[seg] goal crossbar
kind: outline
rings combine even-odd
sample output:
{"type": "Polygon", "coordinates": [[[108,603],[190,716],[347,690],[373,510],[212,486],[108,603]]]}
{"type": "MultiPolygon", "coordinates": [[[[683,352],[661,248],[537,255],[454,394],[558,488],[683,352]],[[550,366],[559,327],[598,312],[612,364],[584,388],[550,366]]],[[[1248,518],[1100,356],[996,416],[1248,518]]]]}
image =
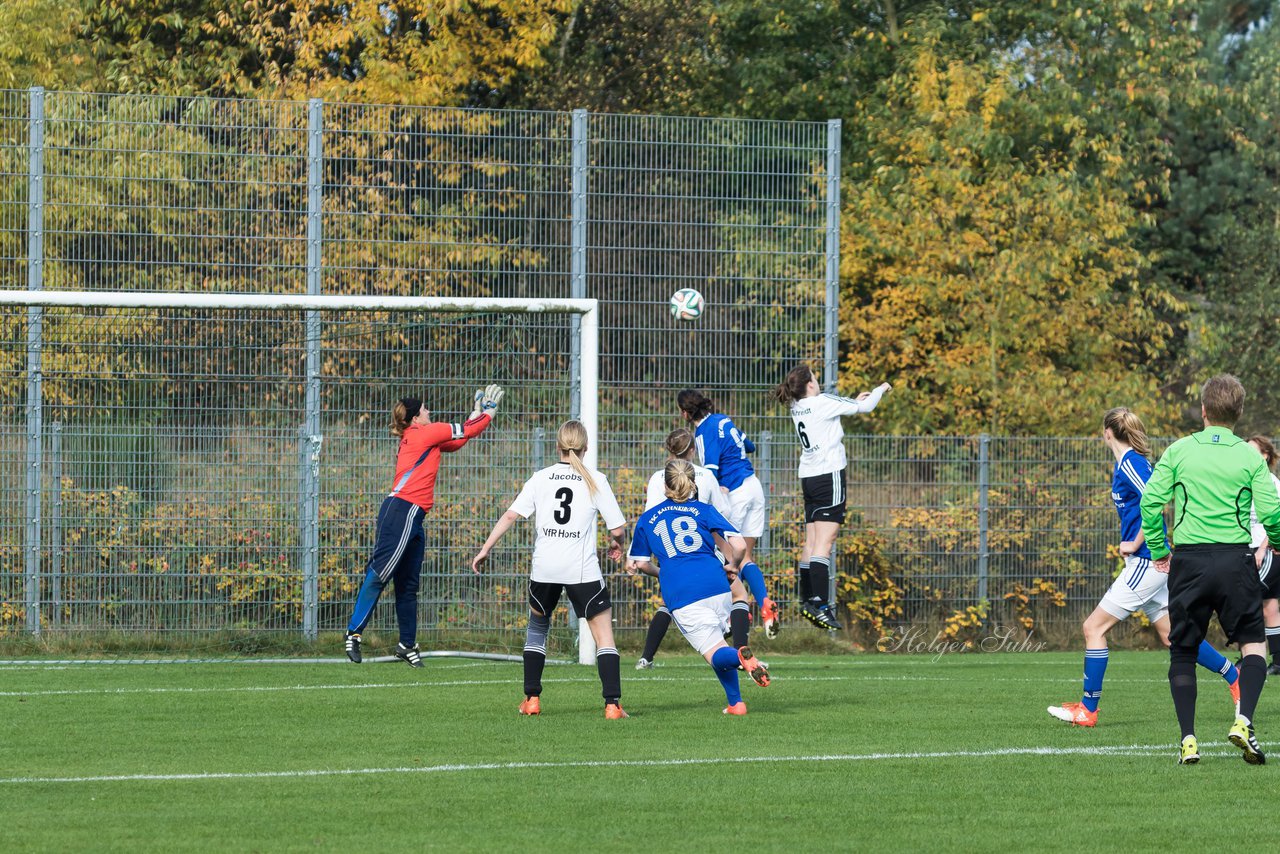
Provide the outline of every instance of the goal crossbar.
{"type": "MultiPolygon", "coordinates": [[[[597,467],[598,432],[599,328],[599,304],[595,298],[525,298],[414,296],[279,295],[244,293],[195,294],[189,293],[21,290],[0,289],[0,304],[29,308],[35,320],[44,308],[258,310],[309,312],[314,311],[414,311],[463,314],[574,314],[573,342],[578,369],[577,418],[585,425],[590,440],[583,460],[588,466],[597,467]]],[[[582,663],[593,663],[595,647],[584,620],[579,621],[579,658],[582,663]]],[[[39,346],[28,343],[28,367],[38,388],[40,368],[39,346]]]]}
{"type": "Polygon", "coordinates": [[[506,314],[532,313],[578,315],[581,320],[576,340],[580,350],[580,410],[577,414],[592,439],[583,460],[592,467],[597,465],[596,452],[598,444],[599,307],[597,299],[577,298],[418,297],[381,296],[159,293],[153,292],[127,293],[90,291],[0,290],[0,305],[15,305],[33,308],[50,307],[119,308],[226,309],[375,311],[379,310],[506,314]]]}

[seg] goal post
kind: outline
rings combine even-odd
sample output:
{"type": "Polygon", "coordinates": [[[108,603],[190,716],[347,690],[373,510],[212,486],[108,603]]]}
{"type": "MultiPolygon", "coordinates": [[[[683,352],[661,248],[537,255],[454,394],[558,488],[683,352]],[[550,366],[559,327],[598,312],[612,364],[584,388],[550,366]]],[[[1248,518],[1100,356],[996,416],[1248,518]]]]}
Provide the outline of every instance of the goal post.
{"type": "MultiPolygon", "coordinates": [[[[508,387],[496,430],[487,431],[497,469],[479,477],[486,463],[467,453],[442,465],[440,489],[463,495],[456,508],[446,493],[426,520],[436,539],[427,549],[440,568],[425,623],[431,631],[506,637],[485,647],[514,650],[510,637],[524,615],[522,573],[510,572],[479,593],[463,560],[482,542],[509,492],[548,459],[545,437],[565,417],[576,416],[588,429],[587,465],[596,466],[599,443],[599,307],[596,299],[364,296],[0,290],[0,398],[9,401],[9,424],[0,423],[0,463],[7,518],[0,518],[0,582],[6,600],[24,606],[6,613],[0,634],[130,633],[178,639],[218,631],[294,633],[308,641],[339,628],[333,616],[350,605],[372,536],[372,511],[389,478],[385,417],[396,397],[421,388],[430,405],[462,415],[462,392],[493,381],[508,387]]],[[[500,547],[509,567],[527,567],[528,548],[514,532],[500,547]]],[[[594,661],[594,647],[579,647],[579,660],[594,661]]]]}

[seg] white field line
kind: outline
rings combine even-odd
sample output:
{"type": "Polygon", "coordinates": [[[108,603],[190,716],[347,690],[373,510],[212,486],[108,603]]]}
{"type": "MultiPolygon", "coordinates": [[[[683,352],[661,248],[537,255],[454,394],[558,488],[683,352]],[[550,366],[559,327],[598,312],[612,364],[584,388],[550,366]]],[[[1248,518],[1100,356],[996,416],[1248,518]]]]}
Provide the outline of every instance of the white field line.
{"type": "MultiPolygon", "coordinates": [[[[364,775],[456,773],[463,772],[582,768],[654,768],[766,763],[827,763],[1032,756],[1148,756],[1165,752],[1172,757],[1176,748],[1168,744],[1079,747],[1014,747],[966,751],[900,752],[692,758],[592,761],[480,763],[345,769],[309,769],[280,771],[105,775],[72,777],[22,777],[0,778],[0,784],[32,784],[277,779],[297,779],[364,775]]],[[[1235,755],[1225,751],[1214,751],[1205,755],[1235,755]]]]}
{"type": "MultiPolygon", "coordinates": [[[[518,684],[519,679],[506,678],[499,679],[344,684],[269,686],[203,687],[118,688],[110,689],[61,689],[26,691],[0,691],[0,697],[16,697],[25,698],[47,696],[160,694],[196,694],[261,693],[328,690],[412,689],[518,684]]],[[[574,678],[543,679],[543,684],[598,683],[598,676],[574,678]]],[[[854,681],[849,677],[832,676],[828,677],[796,677],[787,681],[803,682],[854,681]]],[[[643,681],[666,682],[689,682],[686,678],[645,676],[643,681]]]]}
{"type": "MultiPolygon", "coordinates": [[[[438,688],[512,684],[513,678],[493,679],[430,681],[395,683],[370,683],[268,686],[71,689],[19,691],[0,691],[0,697],[18,697],[23,698],[47,696],[159,694],[263,693],[301,691],[438,688]]],[[[786,676],[773,673],[776,683],[859,682],[952,682],[955,676],[880,676],[857,674],[841,676],[786,676]]],[[[1079,678],[1069,679],[1057,675],[1037,678],[983,677],[984,682],[1031,684],[1079,682],[1079,678]]],[[[629,685],[644,682],[687,682],[688,678],[647,674],[626,680],[629,685]]],[[[1108,684],[1167,684],[1167,678],[1134,678],[1114,677],[1108,679],[1108,684]]],[[[594,683],[599,679],[594,675],[577,678],[550,678],[542,681],[549,684],[594,683]]],[[[1210,684],[1217,680],[1206,675],[1204,682],[1210,684]]]]}

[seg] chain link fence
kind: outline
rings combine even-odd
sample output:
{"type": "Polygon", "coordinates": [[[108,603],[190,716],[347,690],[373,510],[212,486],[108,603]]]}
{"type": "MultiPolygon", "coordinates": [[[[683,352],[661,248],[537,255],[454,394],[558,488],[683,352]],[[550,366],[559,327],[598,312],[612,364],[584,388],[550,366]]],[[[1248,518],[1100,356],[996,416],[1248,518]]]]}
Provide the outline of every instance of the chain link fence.
{"type": "MultiPolygon", "coordinates": [[[[646,479],[665,460],[661,440],[679,421],[674,398],[681,387],[699,387],[757,441],[756,466],[770,498],[771,526],[757,554],[778,600],[789,603],[802,525],[791,421],[768,394],[793,363],[807,361],[836,376],[839,122],[813,123],[85,94],[0,90],[0,285],[2,289],[413,296],[590,297],[601,301],[599,458],[631,519],[639,511],[646,479]],[[699,288],[710,307],[695,324],[673,321],[665,305],[672,291],[699,288]]],[[[399,395],[419,391],[444,417],[463,412],[470,387],[498,377],[516,386],[492,435],[442,468],[438,506],[429,519],[423,603],[424,628],[506,632],[523,619],[522,543],[513,531],[499,573],[478,584],[466,562],[525,476],[554,459],[554,428],[579,406],[575,323],[522,325],[481,319],[325,325],[315,368],[308,368],[307,333],[262,317],[238,327],[210,317],[171,317],[172,325],[108,323],[81,340],[25,309],[5,314],[0,332],[0,485],[5,511],[0,516],[0,633],[194,633],[229,630],[293,633],[340,630],[373,537],[372,520],[390,478],[394,449],[386,437],[387,410],[399,395]],[[320,602],[305,604],[295,577],[309,535],[321,556],[320,602]],[[315,454],[318,530],[300,532],[299,481],[315,454]],[[307,397],[307,376],[319,378],[315,399],[307,397]]],[[[989,616],[1075,622],[1098,599],[1118,566],[1106,451],[1097,440],[852,436],[847,538],[860,538],[858,554],[840,556],[840,572],[857,579],[860,561],[883,560],[893,584],[894,621],[936,623],[985,600],[989,616]]],[[[614,582],[618,627],[642,628],[656,600],[651,581],[614,582]]]]}

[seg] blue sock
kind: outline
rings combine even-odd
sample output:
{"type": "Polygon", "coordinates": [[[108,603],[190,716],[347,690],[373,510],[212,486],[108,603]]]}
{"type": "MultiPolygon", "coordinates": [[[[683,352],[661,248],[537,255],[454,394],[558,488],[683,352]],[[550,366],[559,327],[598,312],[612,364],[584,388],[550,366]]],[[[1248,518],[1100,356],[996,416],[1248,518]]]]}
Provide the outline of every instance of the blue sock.
{"type": "Polygon", "coordinates": [[[762,605],[764,601],[768,596],[766,587],[762,572],[754,562],[749,562],[741,567],[740,575],[758,605],[762,605]]]}
{"type": "Polygon", "coordinates": [[[1109,651],[1107,647],[1096,649],[1086,649],[1085,656],[1082,705],[1090,712],[1096,712],[1100,701],[1103,680],[1108,661],[1109,651]]]}
{"type": "Polygon", "coordinates": [[[723,646],[714,653],[711,662],[718,678],[724,688],[728,705],[734,705],[742,701],[737,670],[739,663],[737,651],[723,646]]]}
{"type": "Polygon", "coordinates": [[[1235,682],[1238,676],[1237,668],[1228,662],[1224,655],[1220,653],[1210,644],[1206,641],[1202,641],[1199,648],[1197,658],[1197,664],[1221,675],[1228,684],[1235,682]]]}

